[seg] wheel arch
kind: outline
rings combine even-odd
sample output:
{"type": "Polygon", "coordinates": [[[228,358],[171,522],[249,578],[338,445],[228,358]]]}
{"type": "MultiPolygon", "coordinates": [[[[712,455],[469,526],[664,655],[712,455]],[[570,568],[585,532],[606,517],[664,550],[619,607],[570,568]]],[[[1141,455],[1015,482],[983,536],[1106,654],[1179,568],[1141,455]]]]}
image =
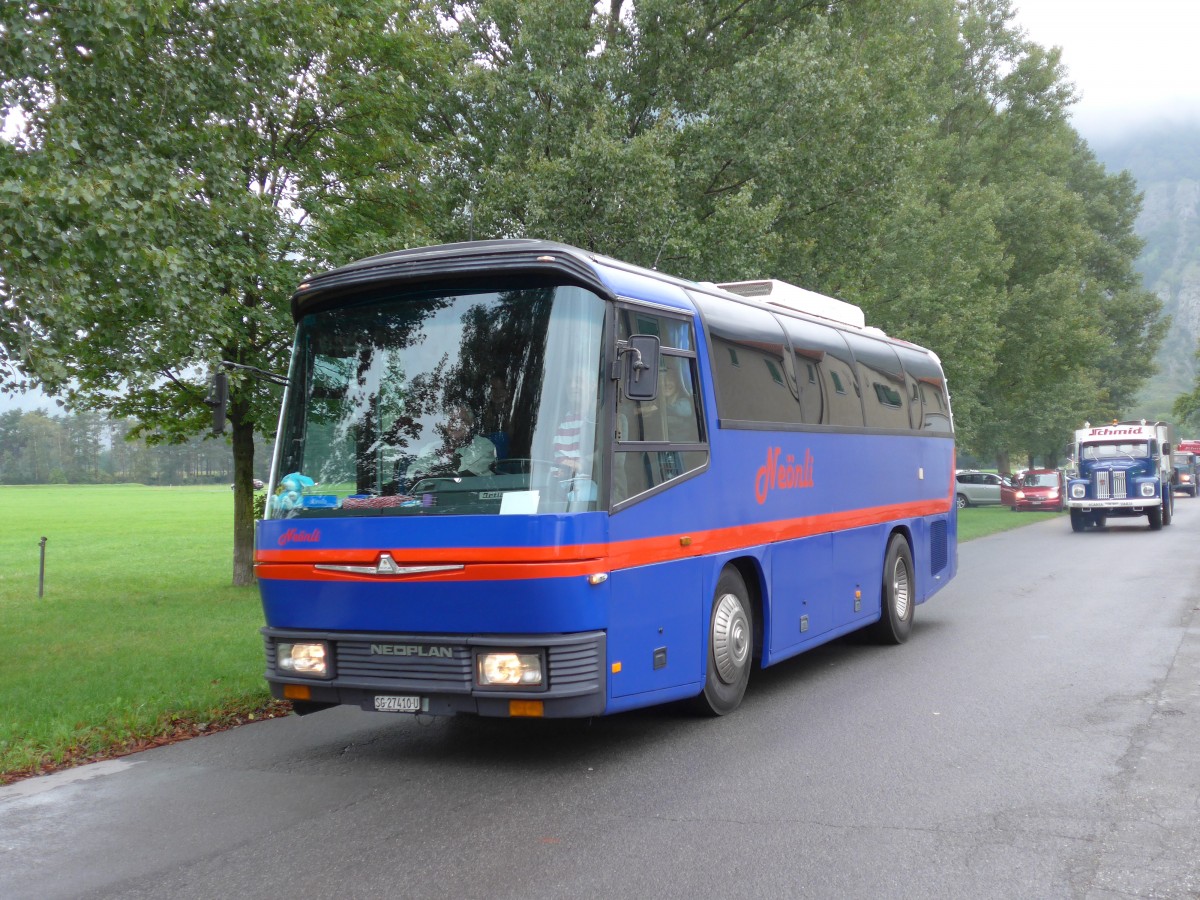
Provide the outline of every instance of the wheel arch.
{"type": "Polygon", "coordinates": [[[744,555],[727,558],[714,570],[712,583],[714,588],[726,568],[734,568],[741,577],[747,591],[747,598],[753,612],[753,660],[760,665],[764,650],[764,637],[766,633],[765,618],[765,606],[767,591],[765,574],[761,560],[753,556],[744,555]]]}

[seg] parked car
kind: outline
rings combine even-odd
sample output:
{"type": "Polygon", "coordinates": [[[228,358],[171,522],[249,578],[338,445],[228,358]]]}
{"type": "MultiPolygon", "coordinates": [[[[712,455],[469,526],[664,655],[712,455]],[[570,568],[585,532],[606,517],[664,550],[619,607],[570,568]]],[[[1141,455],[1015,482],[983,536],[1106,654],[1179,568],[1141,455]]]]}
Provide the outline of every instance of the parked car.
{"type": "Polygon", "coordinates": [[[1004,501],[1002,490],[1007,489],[1011,490],[1013,486],[1011,480],[998,474],[971,470],[963,470],[956,473],[956,485],[957,504],[960,509],[973,506],[1001,505],[1004,501]]]}
{"type": "Polygon", "coordinates": [[[1061,511],[1064,507],[1066,485],[1064,475],[1061,471],[1052,469],[1032,469],[1025,472],[1015,480],[1007,503],[1014,511],[1029,510],[1046,510],[1061,511]]]}

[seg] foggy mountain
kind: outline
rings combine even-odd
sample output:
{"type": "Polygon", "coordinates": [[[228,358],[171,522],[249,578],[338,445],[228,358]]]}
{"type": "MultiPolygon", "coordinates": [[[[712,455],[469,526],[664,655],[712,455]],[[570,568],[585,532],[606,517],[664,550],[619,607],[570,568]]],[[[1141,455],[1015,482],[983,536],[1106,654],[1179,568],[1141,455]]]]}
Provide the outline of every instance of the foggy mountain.
{"type": "Polygon", "coordinates": [[[1171,407],[1177,395],[1191,391],[1196,379],[1195,353],[1200,336],[1200,122],[1185,124],[1163,124],[1138,129],[1120,137],[1089,143],[1096,156],[1111,171],[1129,170],[1145,198],[1135,230],[1147,243],[1136,264],[1148,289],[1154,291],[1163,302],[1163,313],[1172,317],[1172,326],[1158,354],[1159,371],[1142,390],[1137,410],[1130,411],[1131,416],[1172,420],[1171,407]]]}

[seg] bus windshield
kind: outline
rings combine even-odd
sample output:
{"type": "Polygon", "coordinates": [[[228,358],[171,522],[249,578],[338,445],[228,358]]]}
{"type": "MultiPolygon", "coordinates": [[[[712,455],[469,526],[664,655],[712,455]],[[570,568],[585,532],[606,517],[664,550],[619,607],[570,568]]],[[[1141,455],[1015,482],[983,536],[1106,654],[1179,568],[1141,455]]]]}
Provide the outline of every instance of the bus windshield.
{"type": "Polygon", "coordinates": [[[489,290],[375,292],[334,308],[308,314],[299,324],[278,446],[275,481],[267,510],[267,518],[387,515],[420,516],[578,512],[598,509],[603,461],[598,423],[603,366],[605,302],[593,293],[573,285],[489,290]]]}

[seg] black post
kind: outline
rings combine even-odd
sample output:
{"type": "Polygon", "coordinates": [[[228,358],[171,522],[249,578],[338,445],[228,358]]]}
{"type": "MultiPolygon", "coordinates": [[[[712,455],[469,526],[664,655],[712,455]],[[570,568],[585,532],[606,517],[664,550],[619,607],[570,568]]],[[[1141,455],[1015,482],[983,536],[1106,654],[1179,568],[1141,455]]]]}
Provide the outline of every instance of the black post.
{"type": "Polygon", "coordinates": [[[47,541],[47,537],[43,536],[40,540],[40,551],[39,580],[38,595],[39,599],[43,597],[44,585],[45,555],[45,549],[47,541]]]}

